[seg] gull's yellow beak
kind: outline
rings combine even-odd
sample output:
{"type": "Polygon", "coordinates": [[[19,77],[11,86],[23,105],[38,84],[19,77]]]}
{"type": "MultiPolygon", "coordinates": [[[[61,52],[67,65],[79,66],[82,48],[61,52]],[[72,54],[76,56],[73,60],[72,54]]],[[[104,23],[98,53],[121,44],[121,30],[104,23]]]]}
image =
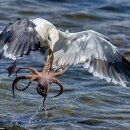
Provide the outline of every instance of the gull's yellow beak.
{"type": "Polygon", "coordinates": [[[49,49],[53,52],[54,47],[53,44],[50,44],[49,47],[49,49]]]}

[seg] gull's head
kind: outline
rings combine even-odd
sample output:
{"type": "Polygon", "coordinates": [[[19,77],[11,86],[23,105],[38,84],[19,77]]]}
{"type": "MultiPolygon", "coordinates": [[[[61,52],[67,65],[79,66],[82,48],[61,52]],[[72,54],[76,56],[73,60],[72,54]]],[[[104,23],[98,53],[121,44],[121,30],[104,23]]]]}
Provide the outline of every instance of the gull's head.
{"type": "Polygon", "coordinates": [[[33,22],[36,26],[36,30],[41,37],[41,47],[44,46],[48,46],[53,50],[55,44],[59,39],[59,33],[55,26],[53,24],[46,20],[44,19],[38,18],[34,20],[33,21],[33,22]]]}

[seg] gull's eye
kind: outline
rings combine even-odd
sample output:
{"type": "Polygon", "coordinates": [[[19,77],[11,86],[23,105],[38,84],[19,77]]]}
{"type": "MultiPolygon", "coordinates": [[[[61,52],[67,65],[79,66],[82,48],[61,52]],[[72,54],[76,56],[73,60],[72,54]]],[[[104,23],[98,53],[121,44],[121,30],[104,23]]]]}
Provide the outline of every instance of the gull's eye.
{"type": "Polygon", "coordinates": [[[49,35],[48,36],[48,40],[51,41],[51,39],[49,35]]]}

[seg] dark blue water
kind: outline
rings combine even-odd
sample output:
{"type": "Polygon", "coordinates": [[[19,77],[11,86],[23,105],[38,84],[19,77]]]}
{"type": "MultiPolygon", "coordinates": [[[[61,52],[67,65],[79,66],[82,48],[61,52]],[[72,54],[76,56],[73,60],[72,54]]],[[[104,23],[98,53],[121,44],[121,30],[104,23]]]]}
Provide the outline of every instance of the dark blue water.
{"type": "MultiPolygon", "coordinates": [[[[28,90],[24,92],[20,92],[16,91],[16,98],[13,100],[12,95],[11,85],[14,78],[14,75],[8,78],[6,69],[12,61],[10,60],[4,59],[0,61],[0,126],[6,126],[10,130],[45,130],[113,130],[125,130],[130,129],[130,88],[124,88],[118,85],[109,84],[104,81],[94,77],[83,69],[82,66],[72,67],[64,74],[60,78],[65,90],[63,94],[59,97],[47,100],[46,105],[46,111],[42,107],[42,98],[37,94],[34,83],[28,90]]],[[[0,29],[2,29],[12,18],[17,17],[24,17],[35,18],[40,17],[48,20],[54,24],[58,29],[65,30],[69,30],[70,32],[74,32],[92,29],[101,33],[109,37],[115,46],[119,47],[120,52],[124,54],[128,58],[130,58],[130,1],[128,0],[57,0],[0,0],[0,29]]],[[[25,66],[32,66],[38,69],[38,70],[42,70],[43,66],[43,58],[42,54],[37,53],[37,54],[32,53],[30,56],[26,56],[18,61],[18,67],[25,66]]],[[[23,85],[25,83],[20,83],[23,85]]],[[[54,94],[54,91],[51,93],[54,94]]]]}

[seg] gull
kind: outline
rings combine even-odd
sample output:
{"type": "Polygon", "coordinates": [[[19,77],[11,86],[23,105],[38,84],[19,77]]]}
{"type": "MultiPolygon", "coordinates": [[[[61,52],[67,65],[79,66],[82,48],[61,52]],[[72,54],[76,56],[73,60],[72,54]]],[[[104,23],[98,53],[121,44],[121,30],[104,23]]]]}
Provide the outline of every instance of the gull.
{"type": "MultiPolygon", "coordinates": [[[[115,84],[118,84],[125,87],[129,84],[130,76],[130,63],[119,51],[117,47],[113,45],[107,37],[97,32],[92,30],[88,30],[74,33],[64,32],[59,30],[50,22],[44,19],[38,18],[31,20],[27,18],[17,18],[13,20],[2,30],[2,31],[0,35],[0,45],[2,46],[1,55],[6,57],[15,61],[20,58],[24,55],[28,55],[31,51],[37,51],[46,46],[47,47],[51,49],[53,51],[54,57],[52,66],[55,68],[59,69],[63,67],[64,66],[67,68],[72,65],[82,64],[84,68],[95,76],[101,78],[99,79],[104,79],[108,82],[111,82],[115,84]]],[[[11,66],[10,73],[12,73],[15,66],[11,66]]]]}

